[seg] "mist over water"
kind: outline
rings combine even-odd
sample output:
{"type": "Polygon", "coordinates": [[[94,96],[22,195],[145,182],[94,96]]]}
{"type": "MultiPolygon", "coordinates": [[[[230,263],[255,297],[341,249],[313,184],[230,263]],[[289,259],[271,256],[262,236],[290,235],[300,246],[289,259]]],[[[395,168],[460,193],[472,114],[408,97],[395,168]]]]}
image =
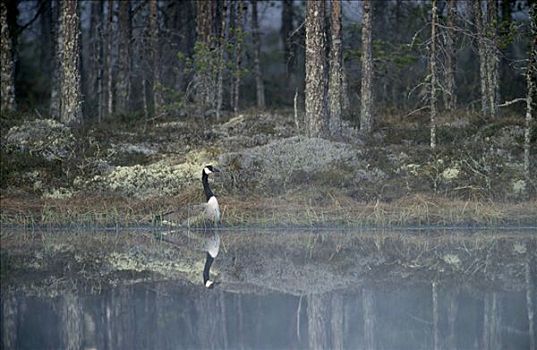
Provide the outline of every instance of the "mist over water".
{"type": "Polygon", "coordinates": [[[75,287],[49,296],[45,293],[31,296],[3,286],[1,305],[1,332],[3,349],[531,349],[532,339],[528,315],[535,312],[535,277],[529,267],[513,270],[515,259],[502,256],[510,246],[520,250],[523,244],[509,236],[492,240],[499,251],[487,248],[490,256],[466,258],[457,247],[463,246],[470,250],[466,237],[461,244],[453,241],[449,254],[436,248],[399,255],[394,254],[410,246],[389,241],[390,234],[384,234],[384,241],[377,250],[368,247],[368,236],[333,232],[324,236],[293,232],[295,236],[260,233],[254,235],[222,233],[222,240],[227,246],[215,261],[217,286],[213,289],[206,289],[201,282],[201,270],[198,281],[181,280],[160,282],[138,282],[134,279],[114,287],[107,286],[97,293],[84,292],[75,287]],[[358,245],[367,251],[352,256],[345,249],[357,250],[358,245]],[[425,254],[440,255],[440,260],[416,258],[425,254]],[[239,247],[239,241],[247,247],[256,246],[258,251],[239,247]],[[457,263],[447,272],[449,259],[457,263]],[[370,256],[377,256],[383,263],[375,263],[370,256]],[[375,273],[365,279],[369,269],[375,273]],[[428,260],[433,267],[422,265],[428,260]],[[415,264],[406,270],[400,267],[415,264]]]}
{"type": "Polygon", "coordinates": [[[360,289],[299,296],[281,293],[249,294],[226,292],[220,289],[206,290],[199,286],[182,286],[171,283],[154,283],[115,288],[92,296],[71,294],[49,299],[32,297],[14,296],[2,300],[2,336],[4,343],[18,349],[51,349],[72,348],[95,349],[317,349],[325,348],[382,349],[433,349],[436,331],[441,349],[484,349],[488,340],[488,348],[529,349],[528,320],[526,314],[526,295],[522,292],[486,292],[459,288],[437,286],[437,330],[434,326],[434,310],[431,286],[423,285],[399,288],[395,285],[388,288],[377,286],[364,286],[360,289]]]}

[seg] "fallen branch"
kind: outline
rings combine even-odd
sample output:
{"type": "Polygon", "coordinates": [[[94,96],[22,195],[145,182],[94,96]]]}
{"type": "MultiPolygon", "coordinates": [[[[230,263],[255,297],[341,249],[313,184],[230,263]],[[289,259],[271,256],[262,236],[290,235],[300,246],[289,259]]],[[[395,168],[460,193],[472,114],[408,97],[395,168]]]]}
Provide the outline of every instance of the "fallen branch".
{"type": "Polygon", "coordinates": [[[516,99],[509,101],[505,102],[502,104],[497,105],[497,107],[504,107],[520,102],[525,102],[528,100],[525,98],[516,98],[516,99]]]}

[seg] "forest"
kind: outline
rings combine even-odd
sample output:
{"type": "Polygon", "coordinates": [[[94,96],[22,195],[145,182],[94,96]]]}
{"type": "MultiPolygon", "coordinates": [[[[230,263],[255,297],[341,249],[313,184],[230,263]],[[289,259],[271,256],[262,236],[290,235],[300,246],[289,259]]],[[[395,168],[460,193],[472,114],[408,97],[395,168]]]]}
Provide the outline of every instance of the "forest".
{"type": "Polygon", "coordinates": [[[4,0],[0,2],[1,47],[0,186],[0,342],[5,349],[245,349],[249,348],[300,349],[536,349],[537,184],[536,125],[537,44],[537,2],[531,0],[4,0]]]}
{"type": "MultiPolygon", "coordinates": [[[[455,218],[451,221],[509,221],[515,212],[531,220],[536,189],[535,166],[535,5],[525,1],[245,1],[163,1],[159,0],[101,1],[2,1],[2,156],[1,175],[3,220],[16,221],[29,217],[39,221],[43,206],[60,222],[67,209],[83,216],[99,216],[103,201],[123,213],[127,207],[135,223],[174,206],[188,206],[200,199],[197,182],[200,169],[206,164],[217,164],[225,170],[213,185],[228,199],[230,222],[248,221],[257,211],[277,221],[293,202],[304,210],[313,205],[326,212],[327,220],[368,221],[380,205],[385,207],[382,221],[406,223],[445,220],[442,210],[453,211],[462,203],[474,202],[477,212],[455,218]],[[341,203],[364,208],[368,214],[339,216],[341,203]],[[267,207],[240,206],[250,199],[256,204],[271,200],[267,207]],[[429,206],[439,211],[434,217],[425,216],[429,206]],[[244,211],[244,218],[235,217],[234,209],[244,211]]],[[[304,221],[302,212],[291,220],[304,221]]]]}

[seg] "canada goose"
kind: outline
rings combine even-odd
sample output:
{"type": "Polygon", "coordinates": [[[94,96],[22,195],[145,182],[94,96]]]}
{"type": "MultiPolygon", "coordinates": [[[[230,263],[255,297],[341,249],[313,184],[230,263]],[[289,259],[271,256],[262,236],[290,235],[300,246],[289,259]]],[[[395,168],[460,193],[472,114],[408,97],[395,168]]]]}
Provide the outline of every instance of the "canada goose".
{"type": "Polygon", "coordinates": [[[221,214],[218,202],[210,187],[208,182],[208,178],[209,174],[220,172],[220,170],[216,168],[211,165],[208,165],[203,168],[202,175],[202,181],[205,195],[207,201],[205,213],[208,220],[212,221],[214,225],[217,225],[220,221],[221,214]]]}
{"type": "MultiPolygon", "coordinates": [[[[206,220],[210,220],[215,227],[219,224],[221,216],[219,205],[216,197],[210,188],[208,181],[209,174],[221,171],[211,165],[208,165],[203,168],[202,175],[202,181],[205,195],[207,201],[205,211],[206,220]]],[[[218,234],[211,230],[209,232],[210,236],[207,238],[206,251],[206,260],[203,272],[203,282],[206,288],[210,288],[214,287],[214,282],[210,278],[210,268],[219,251],[220,242],[220,238],[218,234]]]]}

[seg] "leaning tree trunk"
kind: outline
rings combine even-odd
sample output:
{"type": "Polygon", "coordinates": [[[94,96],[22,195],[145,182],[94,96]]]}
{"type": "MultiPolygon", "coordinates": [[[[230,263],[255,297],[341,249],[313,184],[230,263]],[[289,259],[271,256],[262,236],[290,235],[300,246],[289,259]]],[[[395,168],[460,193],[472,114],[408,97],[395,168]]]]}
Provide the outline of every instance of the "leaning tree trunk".
{"type": "Polygon", "coordinates": [[[444,106],[446,109],[451,111],[455,109],[456,105],[455,84],[455,76],[456,60],[454,44],[455,28],[455,18],[457,10],[456,0],[448,0],[447,7],[448,5],[447,16],[447,26],[445,36],[445,46],[446,56],[444,100],[444,106]]]}
{"type": "Polygon", "coordinates": [[[306,129],[308,137],[323,137],[327,135],[328,128],[327,107],[327,90],[325,72],[326,68],[325,45],[326,40],[325,35],[325,21],[324,0],[322,1],[310,1],[306,3],[306,56],[305,69],[306,73],[305,80],[305,109],[307,121],[306,129]]]}
{"type": "Polygon", "coordinates": [[[15,111],[16,107],[15,100],[14,70],[13,47],[13,43],[8,24],[7,7],[6,2],[2,1],[0,4],[0,14],[1,36],[0,66],[1,86],[1,111],[15,111]]]}
{"type": "Polygon", "coordinates": [[[436,59],[436,29],[438,21],[438,17],[437,0],[432,0],[432,17],[431,28],[430,61],[430,92],[430,147],[435,150],[436,144],[436,118],[437,112],[436,108],[437,100],[436,90],[437,84],[436,59]]]}
{"type": "Polygon", "coordinates": [[[362,67],[361,90],[361,101],[360,124],[360,129],[363,133],[368,134],[372,131],[373,127],[372,106],[373,106],[372,85],[373,68],[372,51],[372,16],[373,14],[371,0],[363,0],[362,5],[363,12],[362,27],[362,54],[361,63],[362,67]]]}
{"type": "Polygon", "coordinates": [[[526,190],[529,196],[529,190],[531,175],[530,171],[531,167],[530,160],[532,124],[534,110],[533,109],[536,101],[537,89],[536,85],[537,83],[537,38],[537,12],[537,4],[533,3],[530,9],[530,18],[531,36],[534,38],[530,46],[530,53],[526,73],[527,94],[526,101],[525,135],[524,140],[524,170],[526,181],[526,190]]]}
{"type": "Polygon", "coordinates": [[[60,55],[60,72],[61,79],[60,96],[61,100],[60,113],[60,120],[64,123],[70,125],[80,124],[82,120],[81,95],[80,72],[80,23],[78,11],[79,1],[62,1],[60,13],[60,29],[63,40],[60,55]]]}
{"type": "Polygon", "coordinates": [[[341,0],[332,0],[331,17],[331,46],[330,53],[329,76],[329,86],[328,90],[329,110],[330,121],[329,125],[331,134],[336,137],[341,135],[342,106],[343,96],[343,76],[342,53],[342,43],[341,6],[341,0]]]}
{"type": "Polygon", "coordinates": [[[260,32],[258,20],[257,0],[252,0],[252,20],[254,55],[254,68],[256,84],[256,93],[257,107],[261,109],[265,108],[265,96],[264,89],[263,76],[261,68],[260,58],[261,54],[261,49],[260,32]]]}

